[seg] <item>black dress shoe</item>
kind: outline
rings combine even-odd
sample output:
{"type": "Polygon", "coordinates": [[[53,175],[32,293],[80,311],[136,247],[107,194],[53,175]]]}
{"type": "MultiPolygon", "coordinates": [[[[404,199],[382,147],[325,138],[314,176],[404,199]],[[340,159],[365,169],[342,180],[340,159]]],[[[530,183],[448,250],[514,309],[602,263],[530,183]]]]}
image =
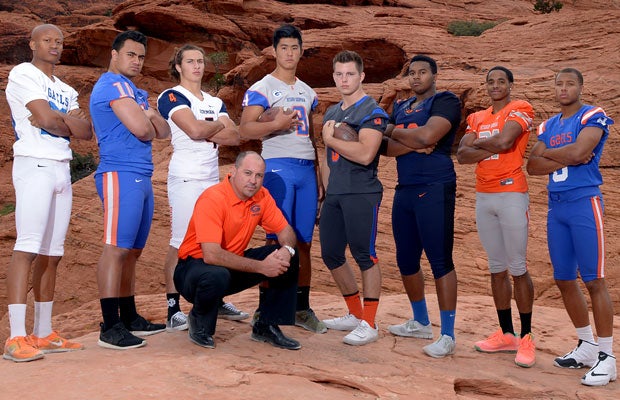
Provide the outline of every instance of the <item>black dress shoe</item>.
{"type": "Polygon", "coordinates": [[[253,327],[251,338],[256,341],[266,342],[276,347],[292,350],[297,350],[301,348],[301,344],[297,341],[284,335],[279,326],[272,324],[268,324],[258,321],[256,321],[253,327]]]}
{"type": "Polygon", "coordinates": [[[189,339],[194,343],[200,346],[207,348],[215,348],[215,344],[212,336],[208,334],[205,328],[201,326],[200,322],[190,310],[188,317],[188,325],[189,339]]]}

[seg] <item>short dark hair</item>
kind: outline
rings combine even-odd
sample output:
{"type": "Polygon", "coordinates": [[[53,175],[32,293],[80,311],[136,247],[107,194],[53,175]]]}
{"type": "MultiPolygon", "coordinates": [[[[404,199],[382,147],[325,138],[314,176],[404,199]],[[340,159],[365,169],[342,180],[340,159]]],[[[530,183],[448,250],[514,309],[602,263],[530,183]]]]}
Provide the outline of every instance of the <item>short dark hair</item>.
{"type": "Polygon", "coordinates": [[[344,50],[335,55],[333,59],[333,67],[335,68],[335,63],[345,63],[354,62],[359,73],[362,73],[364,69],[363,61],[360,55],[354,51],[344,50]]]}
{"type": "Polygon", "coordinates": [[[286,24],[281,26],[274,31],[273,38],[273,47],[276,48],[282,38],[293,38],[298,40],[299,46],[302,46],[302,35],[300,30],[296,27],[290,24],[286,24]]]}
{"type": "Polygon", "coordinates": [[[239,168],[245,157],[249,155],[255,155],[265,162],[265,161],[262,156],[258,153],[254,151],[250,150],[246,151],[243,151],[238,154],[235,161],[235,168],[239,168]]]}
{"type": "Polygon", "coordinates": [[[169,62],[169,73],[175,80],[180,81],[180,74],[175,67],[182,64],[183,56],[186,51],[194,50],[199,51],[202,55],[204,60],[206,61],[205,51],[201,47],[191,44],[186,44],[181,47],[175,49],[175,52],[172,58],[169,62]]]}
{"type": "Polygon", "coordinates": [[[580,85],[583,85],[584,81],[584,80],[583,76],[581,72],[575,68],[568,67],[570,68],[564,68],[557,73],[556,76],[556,80],[557,78],[557,76],[562,73],[572,73],[576,75],[578,79],[580,85]]]}
{"type": "Polygon", "coordinates": [[[496,70],[503,71],[506,75],[508,79],[509,82],[512,83],[514,82],[514,78],[513,74],[508,68],[501,66],[493,66],[488,72],[486,78],[487,81],[489,76],[489,75],[492,71],[496,70]]]}
{"type": "Polygon", "coordinates": [[[112,49],[118,51],[123,47],[125,41],[130,40],[140,43],[146,48],[147,44],[147,37],[139,31],[130,30],[121,33],[116,36],[112,44],[112,49]]]}
{"type": "Polygon", "coordinates": [[[430,66],[432,74],[437,74],[438,69],[436,61],[432,58],[428,56],[418,54],[413,57],[410,62],[410,66],[413,62],[419,62],[417,61],[423,62],[427,62],[430,66]]]}

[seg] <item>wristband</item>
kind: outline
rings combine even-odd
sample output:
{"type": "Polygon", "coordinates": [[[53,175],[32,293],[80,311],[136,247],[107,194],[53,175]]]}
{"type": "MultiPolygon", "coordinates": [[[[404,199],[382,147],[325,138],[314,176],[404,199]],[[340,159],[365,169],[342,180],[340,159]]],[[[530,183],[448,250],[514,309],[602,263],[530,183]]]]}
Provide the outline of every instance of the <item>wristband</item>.
{"type": "Polygon", "coordinates": [[[286,246],[282,246],[287,249],[291,255],[291,257],[294,257],[296,253],[294,248],[288,245],[284,245],[286,246]]]}

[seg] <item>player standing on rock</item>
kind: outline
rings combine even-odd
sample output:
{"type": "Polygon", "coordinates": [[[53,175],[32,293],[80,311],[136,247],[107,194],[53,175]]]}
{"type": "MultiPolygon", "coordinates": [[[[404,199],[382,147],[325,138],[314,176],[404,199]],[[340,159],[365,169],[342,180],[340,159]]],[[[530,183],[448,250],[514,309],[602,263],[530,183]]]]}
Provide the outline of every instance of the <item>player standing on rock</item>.
{"type": "Polygon", "coordinates": [[[474,346],[476,350],[488,353],[507,352],[516,353],[515,364],[524,367],[532,367],[535,363],[535,346],[531,333],[531,325],[534,296],[534,288],[526,263],[529,216],[528,212],[529,200],[527,180],[522,166],[534,115],[532,107],[527,101],[511,100],[510,94],[514,80],[512,72],[505,67],[497,66],[490,69],[486,77],[487,91],[493,106],[467,116],[467,130],[460,143],[456,159],[462,164],[476,164],[476,223],[479,236],[488,257],[489,269],[491,273],[491,287],[499,321],[500,328],[486,339],[476,342],[474,346]],[[521,321],[521,331],[518,337],[514,334],[511,309],[512,289],[509,272],[513,279],[515,298],[521,321]]]}
{"type": "MultiPolygon", "coordinates": [[[[179,294],[173,284],[173,273],[178,261],[178,249],[184,237],[196,200],[205,189],[219,182],[218,145],[239,145],[239,136],[238,129],[228,115],[226,107],[222,100],[201,90],[201,86],[205,68],[205,54],[203,49],[194,45],[186,44],[175,51],[170,63],[170,75],[180,84],[161,93],[158,98],[158,110],[170,125],[173,150],[168,169],[167,190],[171,214],[171,237],[164,264],[164,269],[168,310],[166,325],[168,331],[182,330],[187,329],[187,316],[181,311],[179,303],[179,294]]],[[[230,303],[223,303],[219,310],[219,317],[238,320],[249,318],[248,314],[238,310],[230,303]]]]}
{"type": "Polygon", "coordinates": [[[454,353],[455,347],[454,329],[457,297],[457,278],[452,257],[454,234],[454,218],[456,191],[456,176],[450,150],[461,120],[460,102],[452,92],[436,92],[437,65],[435,60],[425,55],[417,55],[412,58],[408,70],[409,80],[414,96],[408,99],[397,101],[394,105],[388,128],[382,146],[382,154],[397,158],[398,185],[395,192],[392,211],[392,225],[396,248],[396,257],[402,280],[413,311],[413,318],[401,324],[390,326],[389,331],[394,335],[427,339],[433,338],[424,292],[424,277],[420,265],[422,250],[427,255],[434,277],[441,317],[441,334],[435,342],[424,347],[423,351],[431,357],[440,358],[454,353]]]}
{"type": "Polygon", "coordinates": [[[6,278],[9,319],[11,333],[5,344],[3,358],[18,362],[30,361],[42,358],[44,353],[61,352],[82,349],[83,345],[63,339],[52,328],[52,311],[57,267],[64,253],[64,243],[70,219],[72,202],[72,191],[69,161],[73,158],[69,144],[70,138],[89,140],[92,136],[91,125],[83,110],[79,109],[77,92],[54,75],[55,65],[59,62],[63,48],[63,34],[55,25],[45,24],[33,28],[29,45],[33,55],[32,60],[14,67],[9,74],[6,92],[16,136],[14,147],[13,178],[16,200],[15,218],[17,237],[6,278]],[[25,325],[29,276],[33,261],[34,321],[33,333],[27,336],[25,325]]]}
{"type": "MultiPolygon", "coordinates": [[[[317,96],[313,89],[296,77],[297,66],[303,53],[301,31],[292,25],[283,25],[274,31],[273,40],[276,62],[275,70],[250,87],[244,96],[242,113],[239,130],[243,139],[262,139],[262,155],[266,162],[264,185],[269,191],[296,233],[300,268],[297,295],[296,317],[295,325],[316,333],[325,333],[327,329],[316,316],[310,305],[309,297],[312,270],[310,252],[317,211],[318,202],[323,196],[323,186],[319,175],[317,154],[311,115],[318,104],[317,96]],[[274,107],[284,107],[292,109],[294,113],[279,112],[272,122],[260,122],[259,118],[264,111],[274,107]]],[[[275,244],[275,235],[267,235],[267,244],[275,244]]],[[[264,291],[262,285],[259,290],[264,291]]]]}
{"type": "Polygon", "coordinates": [[[91,115],[99,146],[100,162],[94,177],[98,193],[103,203],[104,215],[104,247],[98,266],[97,277],[103,321],[98,344],[103,347],[115,349],[126,349],[140,347],[147,343],[139,337],[165,331],[165,324],[153,324],[137,313],[135,301],[135,270],[137,261],[145,245],[150,229],[154,208],[154,200],[151,179],[153,170],[151,141],[156,138],[166,138],[171,133],[168,124],[154,108],[150,108],[146,91],[137,88],[131,80],[140,74],[145,58],[147,37],[136,31],[124,31],[113,40],[109,70],[102,75],[94,86],[90,100],[91,115]]]}
{"type": "Polygon", "coordinates": [[[616,359],[613,353],[613,307],[605,280],[605,246],[603,226],[604,205],[599,186],[603,183],[599,167],[602,151],[609,134],[609,126],[615,122],[599,107],[581,103],[583,80],[581,72],[573,68],[564,68],[555,76],[555,96],[561,107],[561,112],[541,124],[538,129],[538,141],[532,149],[527,165],[529,175],[549,175],[548,194],[547,237],[550,257],[554,272],[554,279],[561,293],[566,310],[576,330],[578,341],[577,347],[563,356],[555,359],[554,365],[563,368],[592,367],[581,379],[583,385],[600,386],[617,379],[616,359]],[[596,344],[590,322],[586,300],[577,282],[578,274],[584,283],[590,296],[598,340],[596,344]]]}
{"type": "Polygon", "coordinates": [[[333,58],[333,78],[342,100],[328,109],[324,115],[322,135],[326,151],[322,165],[326,196],[321,212],[319,227],[322,258],[345,300],[348,310],[347,315],[323,321],[328,328],[349,332],[343,339],[344,344],[363,345],[379,340],[379,331],[375,320],[381,292],[381,272],[375,247],[379,208],[383,192],[383,187],[377,176],[379,156],[378,151],[387,122],[388,115],[373,99],[364,92],[362,85],[365,76],[363,61],[358,53],[351,51],[342,51],[333,58]],[[359,134],[356,141],[346,141],[335,137],[335,124],[343,122],[355,129],[359,134]],[[347,245],[361,272],[363,291],[363,304],[353,271],[345,256],[347,245]]]}

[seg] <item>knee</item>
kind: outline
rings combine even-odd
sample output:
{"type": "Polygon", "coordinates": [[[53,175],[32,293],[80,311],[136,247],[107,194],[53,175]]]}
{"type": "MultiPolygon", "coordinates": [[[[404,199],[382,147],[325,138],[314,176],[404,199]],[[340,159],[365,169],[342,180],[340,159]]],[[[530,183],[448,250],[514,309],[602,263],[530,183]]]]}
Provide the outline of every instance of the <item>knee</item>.
{"type": "Polygon", "coordinates": [[[431,264],[433,275],[435,280],[437,280],[445,276],[451,272],[455,270],[454,266],[455,265],[451,262],[447,264],[443,264],[439,266],[434,266],[431,264]]]}
{"type": "Polygon", "coordinates": [[[408,276],[413,275],[419,272],[421,268],[421,267],[419,263],[413,264],[405,264],[399,263],[398,266],[401,275],[404,276],[408,276]]]}
{"type": "Polygon", "coordinates": [[[606,291],[607,289],[605,281],[603,278],[597,278],[584,283],[588,291],[591,295],[600,293],[602,291],[606,291]]]}
{"type": "Polygon", "coordinates": [[[216,268],[207,274],[201,274],[196,285],[197,292],[208,293],[211,298],[223,297],[230,284],[231,278],[230,271],[225,268],[216,268]]]}
{"type": "Polygon", "coordinates": [[[511,275],[515,278],[522,277],[526,275],[528,271],[527,272],[527,267],[525,263],[521,263],[518,265],[513,265],[509,266],[509,271],[511,275]]]}
{"type": "Polygon", "coordinates": [[[330,255],[323,253],[322,256],[323,261],[329,270],[331,271],[345,264],[346,260],[346,258],[342,255],[330,255]]]}

